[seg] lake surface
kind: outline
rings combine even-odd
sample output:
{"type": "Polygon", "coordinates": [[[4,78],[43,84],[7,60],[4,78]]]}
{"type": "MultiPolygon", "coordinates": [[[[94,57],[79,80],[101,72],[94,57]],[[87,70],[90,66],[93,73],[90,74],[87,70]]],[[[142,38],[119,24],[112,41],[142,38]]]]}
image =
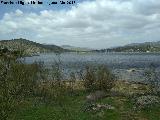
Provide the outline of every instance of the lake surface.
{"type": "Polygon", "coordinates": [[[40,54],[39,56],[27,57],[25,58],[25,62],[30,64],[36,61],[40,61],[45,63],[44,64],[48,67],[50,67],[54,62],[59,60],[60,58],[61,64],[62,64],[65,71],[74,71],[82,69],[84,69],[86,65],[90,64],[93,65],[104,65],[108,66],[119,79],[125,80],[142,81],[144,80],[144,76],[143,75],[145,70],[150,67],[151,63],[152,64],[158,69],[156,70],[160,70],[160,53],[63,53],[59,55],[57,55],[53,53],[48,53],[46,54],[40,54]],[[135,69],[134,70],[134,71],[131,70],[135,69]]]}

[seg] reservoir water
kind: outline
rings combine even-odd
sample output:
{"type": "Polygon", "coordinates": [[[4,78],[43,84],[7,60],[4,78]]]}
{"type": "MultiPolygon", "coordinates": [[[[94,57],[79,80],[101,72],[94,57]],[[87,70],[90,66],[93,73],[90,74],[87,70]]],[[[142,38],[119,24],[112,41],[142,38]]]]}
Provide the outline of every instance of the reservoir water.
{"type": "Polygon", "coordinates": [[[155,66],[158,71],[159,71],[160,65],[160,53],[63,53],[59,55],[58,55],[54,53],[47,53],[45,54],[41,54],[38,56],[27,57],[25,58],[25,62],[30,64],[36,61],[40,61],[45,63],[44,64],[48,67],[49,67],[56,61],[60,60],[61,64],[63,67],[65,71],[70,71],[74,70],[74,71],[82,69],[84,69],[85,66],[89,64],[92,65],[104,65],[108,66],[119,79],[126,80],[139,81],[143,81],[144,79],[144,71],[149,68],[151,64],[155,66]]]}

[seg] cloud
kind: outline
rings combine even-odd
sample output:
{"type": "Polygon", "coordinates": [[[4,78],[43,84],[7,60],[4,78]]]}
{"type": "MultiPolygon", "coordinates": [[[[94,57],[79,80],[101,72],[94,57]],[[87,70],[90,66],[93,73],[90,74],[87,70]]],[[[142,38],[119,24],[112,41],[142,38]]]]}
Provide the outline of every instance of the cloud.
{"type": "Polygon", "coordinates": [[[19,16],[23,15],[23,12],[21,10],[17,9],[15,12],[16,17],[17,16],[19,16]]]}
{"type": "Polygon", "coordinates": [[[160,2],[156,0],[148,0],[146,3],[146,0],[96,0],[94,1],[84,1],[74,6],[68,10],[43,10],[38,13],[31,12],[27,13],[18,9],[16,11],[9,13],[5,13],[3,17],[0,21],[0,35],[7,39],[10,37],[15,38],[19,37],[24,37],[38,42],[45,43],[49,43],[56,44],[60,45],[67,44],[78,46],[88,47],[95,48],[104,48],[126,44],[133,42],[140,42],[154,40],[159,40],[160,24],[160,2]]]}

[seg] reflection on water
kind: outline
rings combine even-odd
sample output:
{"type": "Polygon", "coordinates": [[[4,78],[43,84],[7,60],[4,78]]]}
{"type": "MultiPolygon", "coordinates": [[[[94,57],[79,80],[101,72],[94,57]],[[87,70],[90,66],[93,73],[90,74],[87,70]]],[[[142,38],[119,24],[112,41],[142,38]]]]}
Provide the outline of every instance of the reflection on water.
{"type": "Polygon", "coordinates": [[[48,53],[46,54],[40,54],[40,56],[26,57],[25,60],[26,63],[32,63],[35,61],[43,61],[46,66],[49,67],[56,61],[57,61],[59,58],[61,62],[65,71],[66,74],[68,70],[69,71],[73,71],[71,70],[77,71],[84,68],[85,66],[89,64],[94,65],[100,64],[108,66],[120,79],[127,80],[134,80],[138,81],[143,80],[143,76],[144,70],[150,66],[150,64],[154,64],[157,68],[159,71],[160,65],[160,54],[156,53],[65,53],[58,55],[57,55],[53,53],[48,53]]]}

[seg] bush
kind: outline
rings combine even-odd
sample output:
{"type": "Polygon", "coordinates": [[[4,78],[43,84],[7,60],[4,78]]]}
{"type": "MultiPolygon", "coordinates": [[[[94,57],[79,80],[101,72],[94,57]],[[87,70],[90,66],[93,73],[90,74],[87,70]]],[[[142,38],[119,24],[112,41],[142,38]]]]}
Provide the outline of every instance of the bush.
{"type": "Polygon", "coordinates": [[[114,84],[115,77],[110,71],[107,67],[103,66],[97,66],[99,67],[94,68],[96,67],[86,67],[86,71],[84,77],[84,87],[85,87],[87,91],[93,91],[100,90],[108,92],[111,92],[109,91],[113,88],[114,84]]]}
{"type": "Polygon", "coordinates": [[[86,69],[84,77],[84,87],[85,87],[87,91],[94,91],[96,88],[95,89],[96,85],[95,87],[96,80],[96,75],[95,77],[96,73],[96,72],[93,67],[89,66],[87,66],[86,69]]]}
{"type": "Polygon", "coordinates": [[[15,110],[20,101],[24,100],[27,97],[31,97],[33,96],[37,85],[38,73],[37,65],[35,64],[28,65],[23,63],[24,62],[19,62],[15,60],[11,60],[10,58],[6,58],[4,59],[0,59],[0,117],[1,117],[0,119],[7,119],[10,114],[11,113],[15,110]]]}
{"type": "Polygon", "coordinates": [[[103,90],[108,92],[113,88],[114,84],[115,77],[107,67],[101,66],[98,68],[97,75],[96,86],[98,90],[103,90]]]}

